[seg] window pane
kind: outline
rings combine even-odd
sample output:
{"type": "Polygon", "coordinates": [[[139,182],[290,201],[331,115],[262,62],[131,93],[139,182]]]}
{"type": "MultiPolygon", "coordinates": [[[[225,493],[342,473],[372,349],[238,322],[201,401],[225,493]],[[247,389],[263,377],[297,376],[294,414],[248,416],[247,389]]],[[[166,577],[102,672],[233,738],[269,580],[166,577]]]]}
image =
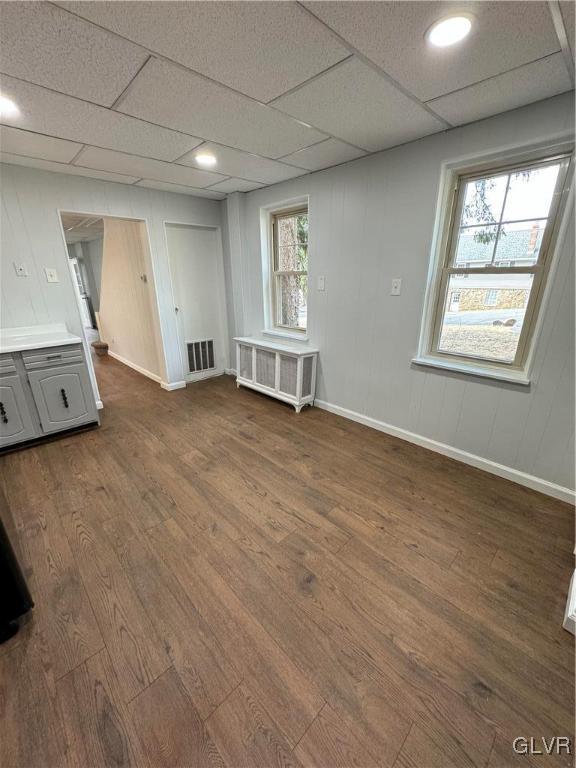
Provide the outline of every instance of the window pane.
{"type": "Polygon", "coordinates": [[[308,215],[303,213],[287,216],[281,216],[276,219],[278,234],[278,246],[291,245],[298,243],[307,243],[308,237],[308,215]]]}
{"type": "Polygon", "coordinates": [[[507,175],[503,175],[469,181],[466,185],[461,224],[470,225],[496,223],[500,221],[508,177],[507,175]]]}
{"type": "Polygon", "coordinates": [[[278,246],[278,259],[276,267],[277,271],[307,271],[308,267],[308,262],[307,245],[301,244],[302,245],[278,246]]]}
{"type": "Polygon", "coordinates": [[[546,219],[541,221],[510,223],[502,224],[499,233],[495,257],[495,266],[530,266],[537,263],[543,236],[546,225],[546,219]]]}
{"type": "Polygon", "coordinates": [[[451,275],[444,305],[442,323],[438,348],[442,352],[510,363],[514,361],[534,276],[525,274],[515,275],[498,275],[451,275]]]}
{"type": "Polygon", "coordinates": [[[548,215],[560,166],[556,164],[551,166],[518,172],[511,174],[504,212],[503,221],[510,221],[534,218],[544,218],[548,215]]]}
{"type": "Polygon", "coordinates": [[[300,243],[308,243],[308,214],[301,214],[297,216],[297,225],[296,229],[297,233],[297,241],[300,243]]]}
{"type": "Polygon", "coordinates": [[[462,229],[459,234],[454,263],[455,266],[483,267],[491,263],[494,246],[496,240],[498,229],[497,225],[487,225],[462,229]]]}
{"type": "Polygon", "coordinates": [[[276,275],[276,298],[278,303],[279,321],[281,325],[293,328],[306,328],[307,314],[307,275],[276,275]]]}

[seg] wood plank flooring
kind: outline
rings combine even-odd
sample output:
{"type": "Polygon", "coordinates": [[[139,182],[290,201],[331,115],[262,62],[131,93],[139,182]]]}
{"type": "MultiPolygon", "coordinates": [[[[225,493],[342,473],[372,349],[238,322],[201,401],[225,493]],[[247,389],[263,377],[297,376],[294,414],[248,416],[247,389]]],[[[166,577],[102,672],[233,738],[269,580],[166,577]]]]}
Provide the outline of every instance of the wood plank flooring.
{"type": "Polygon", "coordinates": [[[237,389],[228,376],[169,393],[112,359],[96,360],[105,408],[100,429],[0,457],[0,502],[3,516],[11,516],[36,607],[16,638],[0,648],[0,765],[4,768],[135,766],[143,768],[289,768],[467,768],[573,764],[573,756],[514,756],[514,737],[574,736],[574,645],[561,625],[572,564],[573,511],[568,505],[317,409],[293,410],[255,393],[237,389]]]}

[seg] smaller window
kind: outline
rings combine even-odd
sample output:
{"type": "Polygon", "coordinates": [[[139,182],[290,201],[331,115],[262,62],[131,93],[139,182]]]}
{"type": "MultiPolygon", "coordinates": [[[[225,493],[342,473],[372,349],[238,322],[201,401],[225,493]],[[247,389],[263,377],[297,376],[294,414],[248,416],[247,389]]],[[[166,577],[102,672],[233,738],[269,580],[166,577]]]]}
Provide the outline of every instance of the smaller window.
{"type": "Polygon", "coordinates": [[[307,327],[308,250],[308,208],[299,208],[274,213],[272,217],[272,278],[271,282],[273,318],[275,327],[296,331],[305,331],[307,327]]]}
{"type": "Polygon", "coordinates": [[[496,306],[498,302],[498,289],[492,289],[487,291],[484,302],[488,306],[496,306]]]}

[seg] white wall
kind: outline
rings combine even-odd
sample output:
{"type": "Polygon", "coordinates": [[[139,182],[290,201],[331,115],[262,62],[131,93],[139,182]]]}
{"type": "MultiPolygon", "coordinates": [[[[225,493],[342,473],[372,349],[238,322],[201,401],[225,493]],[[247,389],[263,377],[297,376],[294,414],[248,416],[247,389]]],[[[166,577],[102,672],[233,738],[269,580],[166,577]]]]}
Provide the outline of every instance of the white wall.
{"type": "Polygon", "coordinates": [[[82,246],[84,263],[89,274],[90,295],[95,313],[99,311],[101,282],[102,276],[103,238],[96,238],[98,239],[83,242],[82,246]]]}
{"type": "Polygon", "coordinates": [[[559,257],[533,368],[530,389],[415,366],[410,362],[417,349],[442,163],[552,138],[573,130],[574,101],[569,94],[418,141],[337,167],[228,199],[225,250],[231,335],[259,335],[264,324],[259,208],[308,193],[310,210],[309,342],[321,348],[317,398],[329,403],[567,488],[574,488],[574,228],[573,217],[559,257]],[[390,281],[394,276],[403,278],[401,297],[390,297],[390,281]],[[326,275],[326,292],[316,291],[316,276],[326,275]]]}
{"type": "Polygon", "coordinates": [[[109,353],[153,378],[160,381],[160,369],[161,345],[153,279],[150,273],[151,268],[147,234],[144,222],[104,216],[104,234],[99,327],[102,340],[109,344],[109,353]]]}
{"type": "Polygon", "coordinates": [[[182,373],[163,221],[168,220],[217,227],[220,223],[220,204],[215,201],[170,193],[3,164],[0,168],[0,183],[2,196],[0,265],[1,291],[0,325],[6,327],[64,321],[70,330],[80,335],[82,328],[61,232],[58,210],[145,219],[148,224],[155,281],[158,294],[160,323],[164,349],[161,376],[166,383],[181,381],[182,373]],[[57,268],[60,279],[59,283],[46,283],[44,266],[57,268]],[[29,277],[17,277],[12,265],[13,261],[26,264],[29,277]]]}

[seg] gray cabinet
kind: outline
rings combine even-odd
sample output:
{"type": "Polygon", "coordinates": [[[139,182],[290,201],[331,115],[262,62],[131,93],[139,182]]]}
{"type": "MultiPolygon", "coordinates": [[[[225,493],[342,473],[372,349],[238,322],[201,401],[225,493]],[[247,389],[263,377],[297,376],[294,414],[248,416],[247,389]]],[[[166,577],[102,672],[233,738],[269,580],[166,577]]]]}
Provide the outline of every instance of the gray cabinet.
{"type": "Polygon", "coordinates": [[[97,413],[85,363],[80,364],[61,365],[57,367],[40,370],[28,370],[28,377],[40,419],[43,432],[48,433],[70,428],[86,423],[97,421],[97,413]]]}
{"type": "Polygon", "coordinates": [[[14,373],[10,375],[1,375],[0,380],[0,447],[6,445],[13,444],[37,437],[37,432],[25,396],[22,382],[18,374],[14,373]]]}

